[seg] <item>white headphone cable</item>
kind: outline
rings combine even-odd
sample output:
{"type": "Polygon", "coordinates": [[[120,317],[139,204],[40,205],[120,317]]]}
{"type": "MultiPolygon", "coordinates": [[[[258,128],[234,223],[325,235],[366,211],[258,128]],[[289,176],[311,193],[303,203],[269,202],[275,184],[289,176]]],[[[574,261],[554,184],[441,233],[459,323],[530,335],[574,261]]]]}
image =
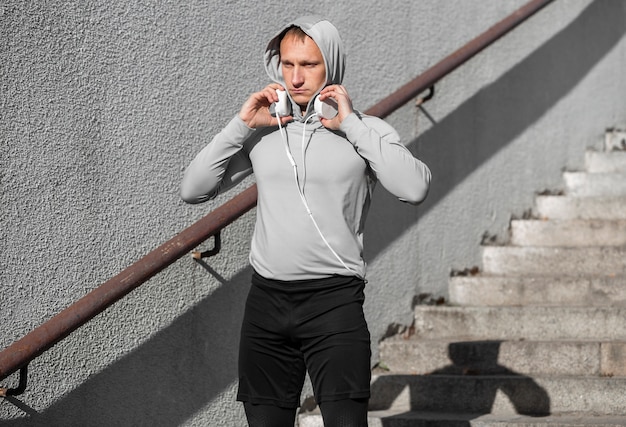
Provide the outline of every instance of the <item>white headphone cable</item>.
{"type": "MultiPolygon", "coordinates": [[[[358,277],[364,279],[364,278],[353,269],[348,266],[332,247],[325,237],[315,219],[306,199],[303,189],[300,184],[300,179],[298,175],[297,166],[290,149],[286,133],[279,119],[278,122],[279,130],[284,143],[287,156],[293,168],[295,180],[300,198],[311,220],[315,227],[317,232],[330,251],[346,270],[358,277]]],[[[305,149],[306,124],[310,118],[317,116],[316,112],[306,119],[303,125],[303,130],[301,146],[302,146],[302,156],[303,178],[307,177],[306,176],[305,149]]]]}

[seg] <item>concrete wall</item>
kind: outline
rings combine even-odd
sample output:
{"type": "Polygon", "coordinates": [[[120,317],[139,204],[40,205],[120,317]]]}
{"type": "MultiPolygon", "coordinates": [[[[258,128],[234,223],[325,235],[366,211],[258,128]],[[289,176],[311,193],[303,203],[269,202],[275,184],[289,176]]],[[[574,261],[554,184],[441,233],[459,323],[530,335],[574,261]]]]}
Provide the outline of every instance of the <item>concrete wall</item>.
{"type": "MultiPolygon", "coordinates": [[[[178,186],[183,168],[237,110],[248,94],[267,84],[261,62],[265,42],[288,20],[302,14],[321,13],[334,22],[342,33],[349,55],[346,84],[358,109],[365,109],[520,6],[523,0],[326,1],[306,2],[175,1],[33,2],[6,0],[0,5],[0,137],[1,163],[0,348],[4,348],[235,194],[195,207],[179,201],[178,186]]],[[[429,199],[418,208],[401,205],[380,189],[368,224],[367,253],[370,263],[367,312],[375,344],[394,325],[409,325],[413,302],[445,297],[449,271],[479,265],[479,246],[484,234],[505,240],[509,219],[530,209],[535,192],[560,188],[560,170],[581,167],[585,147],[598,146],[605,128],[626,123],[626,22],[625,2],[605,0],[559,0],[437,85],[437,96],[419,111],[411,104],[389,118],[414,152],[431,166],[435,178],[429,199]]],[[[223,232],[223,253],[201,265],[186,257],[31,363],[27,393],[0,401],[0,424],[11,426],[40,425],[243,425],[243,412],[234,400],[239,325],[250,274],[246,254],[255,216],[253,211],[223,232]]],[[[1,385],[14,385],[18,378],[14,374],[1,385]]]]}

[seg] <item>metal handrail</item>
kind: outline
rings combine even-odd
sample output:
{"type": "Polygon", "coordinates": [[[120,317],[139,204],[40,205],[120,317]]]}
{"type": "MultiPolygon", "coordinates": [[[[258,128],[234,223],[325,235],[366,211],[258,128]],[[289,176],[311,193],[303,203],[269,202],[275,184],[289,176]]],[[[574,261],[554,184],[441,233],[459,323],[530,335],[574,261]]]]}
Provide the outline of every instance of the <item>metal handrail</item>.
{"type": "MultiPolygon", "coordinates": [[[[256,184],[248,188],[145,256],[74,303],[0,352],[0,381],[19,370],[20,374],[20,387],[13,389],[0,388],[0,396],[21,394],[26,384],[26,373],[29,362],[40,355],[120,299],[182,257],[212,236],[219,236],[219,232],[244,214],[256,206],[257,198],[256,184]]],[[[553,1],[554,0],[532,0],[453,53],[449,55],[417,77],[368,109],[364,113],[384,118],[428,89],[433,89],[435,83],[553,1]]],[[[216,249],[219,245],[219,239],[216,243],[216,249]]]]}
{"type": "MultiPolygon", "coordinates": [[[[257,196],[256,186],[252,186],[219,207],[121,272],[90,292],[55,316],[0,352],[0,380],[25,366],[32,360],[53,346],[71,333],[139,286],[191,251],[204,241],[213,236],[256,206],[257,196]]],[[[17,395],[25,387],[19,387],[15,389],[0,389],[0,395],[17,395]]],[[[25,380],[20,380],[20,384],[25,384],[25,380]]]]}

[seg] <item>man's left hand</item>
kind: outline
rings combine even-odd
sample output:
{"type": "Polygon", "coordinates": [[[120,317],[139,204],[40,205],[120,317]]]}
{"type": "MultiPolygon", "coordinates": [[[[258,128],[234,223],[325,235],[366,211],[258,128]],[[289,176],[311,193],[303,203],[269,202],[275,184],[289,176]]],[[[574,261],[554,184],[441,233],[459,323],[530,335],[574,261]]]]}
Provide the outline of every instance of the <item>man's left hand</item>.
{"type": "Polygon", "coordinates": [[[332,119],[319,118],[322,125],[329,129],[338,130],[344,119],[353,112],[353,108],[351,99],[345,87],[341,85],[330,85],[321,90],[319,95],[321,102],[329,98],[333,98],[336,102],[338,106],[338,114],[332,119]]]}

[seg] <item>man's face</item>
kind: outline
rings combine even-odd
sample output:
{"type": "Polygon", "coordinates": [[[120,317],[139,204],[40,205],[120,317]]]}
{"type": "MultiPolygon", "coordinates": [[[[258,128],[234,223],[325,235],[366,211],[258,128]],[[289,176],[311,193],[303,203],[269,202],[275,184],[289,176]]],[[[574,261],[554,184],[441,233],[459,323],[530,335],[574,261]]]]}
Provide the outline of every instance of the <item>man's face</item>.
{"type": "Polygon", "coordinates": [[[312,97],[326,84],[326,73],[325,66],[322,54],[315,42],[308,36],[301,40],[297,37],[289,34],[281,41],[280,48],[280,52],[281,64],[283,75],[287,89],[293,99],[301,108],[304,111],[312,97]]]}

